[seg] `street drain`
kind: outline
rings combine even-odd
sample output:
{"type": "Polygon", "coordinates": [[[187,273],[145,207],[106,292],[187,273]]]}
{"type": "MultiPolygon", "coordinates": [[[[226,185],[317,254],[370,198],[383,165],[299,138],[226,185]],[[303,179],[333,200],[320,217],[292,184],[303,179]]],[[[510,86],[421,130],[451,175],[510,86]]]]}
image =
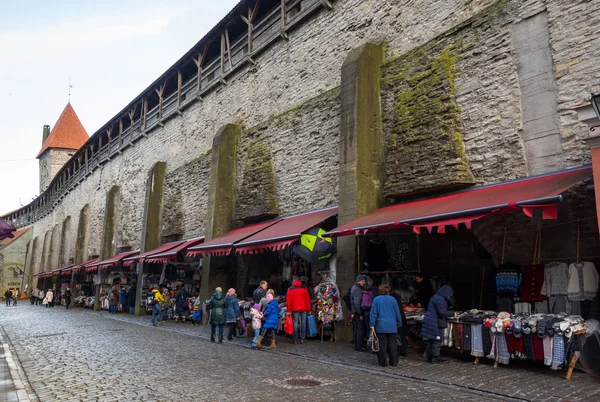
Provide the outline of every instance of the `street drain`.
{"type": "Polygon", "coordinates": [[[305,376],[301,377],[289,378],[281,380],[265,379],[263,382],[283,388],[290,389],[298,389],[312,387],[325,386],[336,385],[341,383],[338,381],[320,378],[316,378],[312,376],[305,376]]]}
{"type": "Polygon", "coordinates": [[[291,379],[285,380],[283,382],[284,384],[296,387],[309,387],[320,386],[321,382],[316,380],[297,378],[293,378],[295,379],[291,379]]]}

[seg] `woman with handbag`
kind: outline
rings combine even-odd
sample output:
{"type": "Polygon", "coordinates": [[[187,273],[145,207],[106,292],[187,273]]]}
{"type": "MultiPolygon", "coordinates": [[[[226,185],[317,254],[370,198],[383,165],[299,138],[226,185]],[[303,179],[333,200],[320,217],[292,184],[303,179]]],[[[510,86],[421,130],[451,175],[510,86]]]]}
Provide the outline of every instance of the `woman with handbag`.
{"type": "Polygon", "coordinates": [[[443,330],[448,325],[444,318],[453,317],[456,313],[448,310],[449,301],[453,294],[452,288],[448,285],[444,285],[438,291],[430,300],[422,325],[421,336],[428,342],[427,351],[427,359],[429,363],[441,363],[446,360],[440,358],[440,349],[443,336],[443,330]]]}
{"type": "Polygon", "coordinates": [[[388,356],[389,358],[389,365],[394,366],[398,366],[398,353],[397,340],[398,328],[402,327],[402,323],[400,311],[397,302],[390,294],[390,287],[382,284],[379,288],[379,296],[375,297],[372,303],[370,314],[370,323],[371,333],[375,332],[375,334],[379,341],[378,362],[379,366],[388,367],[388,356]]]}

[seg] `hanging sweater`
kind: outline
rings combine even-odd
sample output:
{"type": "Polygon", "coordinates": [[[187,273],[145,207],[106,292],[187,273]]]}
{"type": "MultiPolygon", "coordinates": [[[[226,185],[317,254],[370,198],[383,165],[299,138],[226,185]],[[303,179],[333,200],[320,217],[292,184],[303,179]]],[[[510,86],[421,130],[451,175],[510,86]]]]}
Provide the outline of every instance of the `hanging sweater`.
{"type": "Polygon", "coordinates": [[[591,262],[583,262],[579,263],[573,263],[569,266],[568,277],[568,283],[567,296],[570,301],[578,301],[591,300],[596,296],[598,289],[599,276],[594,264],[591,262]]]}
{"type": "Polygon", "coordinates": [[[521,300],[529,302],[532,301],[542,301],[548,298],[540,293],[544,283],[544,274],[545,270],[543,265],[530,265],[525,267],[523,274],[523,278],[520,291],[521,300]]]}
{"type": "Polygon", "coordinates": [[[568,285],[569,281],[568,268],[567,264],[562,262],[552,262],[547,264],[546,263],[544,275],[544,283],[541,290],[541,294],[547,296],[553,296],[566,295],[568,291],[568,285]]]}
{"type": "Polygon", "coordinates": [[[499,298],[511,298],[516,295],[521,284],[521,269],[518,265],[510,264],[501,264],[496,271],[496,292],[499,298]]]}

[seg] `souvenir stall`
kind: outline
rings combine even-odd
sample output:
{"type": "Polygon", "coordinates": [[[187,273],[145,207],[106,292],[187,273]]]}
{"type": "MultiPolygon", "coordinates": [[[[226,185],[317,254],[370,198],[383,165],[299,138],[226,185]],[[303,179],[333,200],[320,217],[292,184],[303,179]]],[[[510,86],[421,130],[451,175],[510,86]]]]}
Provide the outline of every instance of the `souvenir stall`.
{"type": "Polygon", "coordinates": [[[335,328],[336,322],[343,321],[344,317],[342,308],[340,291],[338,287],[331,276],[331,271],[327,270],[318,272],[321,279],[320,283],[314,288],[314,292],[316,300],[316,307],[315,305],[317,328],[315,328],[320,334],[322,343],[325,332],[330,335],[330,341],[335,341],[335,328]]]}
{"type": "Polygon", "coordinates": [[[420,343],[420,324],[425,312],[418,307],[420,283],[415,283],[418,276],[427,282],[431,297],[443,283],[451,284],[455,296],[448,301],[449,308],[460,313],[449,324],[444,334],[443,344],[447,349],[465,353],[476,358],[489,357],[496,365],[522,360],[539,361],[554,369],[569,369],[568,379],[577,359],[590,319],[598,316],[598,273],[596,267],[600,260],[596,251],[600,245],[593,194],[582,198],[591,169],[584,167],[575,169],[488,186],[478,187],[440,196],[388,206],[336,228],[325,235],[334,236],[355,235],[357,239],[357,273],[368,275],[374,285],[388,283],[402,302],[415,347],[420,343]]]}
{"type": "Polygon", "coordinates": [[[85,270],[86,265],[92,264],[98,262],[98,258],[91,258],[78,265],[76,265],[72,268],[73,272],[73,285],[74,289],[71,290],[74,297],[74,302],[76,307],[93,308],[95,299],[95,287],[93,283],[94,272],[85,270]]]}
{"type": "MultiPolygon", "coordinates": [[[[253,304],[251,296],[262,280],[267,281],[269,288],[274,290],[280,306],[280,327],[282,327],[287,309],[285,302],[285,295],[295,279],[301,281],[307,288],[314,306],[316,306],[315,287],[321,280],[320,271],[328,270],[331,258],[336,252],[335,241],[323,236],[326,230],[334,227],[337,223],[337,207],[332,207],[245,226],[231,231],[220,237],[211,240],[199,246],[190,248],[188,255],[193,256],[211,255],[211,274],[218,278],[218,282],[223,284],[223,289],[235,286],[239,296],[246,296],[239,304],[248,323],[250,319],[249,311],[253,304]],[[239,272],[243,272],[243,277],[239,277],[239,272]]],[[[332,311],[326,309],[326,303],[335,304],[331,302],[331,290],[326,295],[324,290],[321,294],[323,317],[328,329],[331,325],[331,319],[337,320],[340,315],[341,306],[338,301],[332,311]]],[[[330,277],[331,282],[335,276],[334,272],[330,277]]],[[[317,313],[313,308],[313,319],[317,313]]]]}

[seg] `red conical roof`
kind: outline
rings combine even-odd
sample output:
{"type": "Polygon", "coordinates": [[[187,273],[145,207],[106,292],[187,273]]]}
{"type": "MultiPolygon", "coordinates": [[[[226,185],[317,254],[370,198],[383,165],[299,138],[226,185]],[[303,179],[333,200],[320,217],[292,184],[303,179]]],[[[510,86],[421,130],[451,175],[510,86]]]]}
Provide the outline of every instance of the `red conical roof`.
{"type": "Polygon", "coordinates": [[[77,150],[90,138],[70,103],[68,103],[53,128],[48,138],[44,141],[41,149],[36,158],[39,158],[44,152],[50,148],[74,149],[77,150]]]}

